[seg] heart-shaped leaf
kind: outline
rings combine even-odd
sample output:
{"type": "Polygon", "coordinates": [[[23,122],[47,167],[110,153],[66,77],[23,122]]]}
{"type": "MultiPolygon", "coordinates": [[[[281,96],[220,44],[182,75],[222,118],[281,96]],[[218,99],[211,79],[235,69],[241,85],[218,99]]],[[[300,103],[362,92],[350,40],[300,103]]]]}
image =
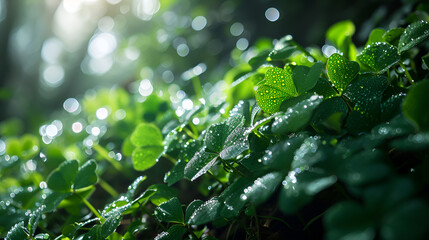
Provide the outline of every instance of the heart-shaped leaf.
{"type": "Polygon", "coordinates": [[[333,53],[329,58],[327,62],[327,73],[329,78],[341,95],[344,90],[349,84],[357,75],[360,69],[359,65],[357,62],[346,60],[348,59],[337,53],[333,53]]]}
{"type": "Polygon", "coordinates": [[[365,47],[373,43],[378,42],[384,42],[383,35],[384,35],[386,31],[384,29],[376,28],[378,29],[373,29],[371,32],[365,45],[365,47]]]}
{"type": "Polygon", "coordinates": [[[157,127],[152,124],[140,123],[136,128],[131,135],[130,139],[133,145],[137,147],[155,146],[159,146],[162,145],[162,135],[160,131],[157,127]]]}
{"type": "Polygon", "coordinates": [[[96,183],[98,179],[95,170],[96,172],[97,165],[95,161],[96,160],[89,160],[84,164],[80,167],[75,179],[73,187],[74,191],[75,190],[86,187],[92,185],[96,183]]]}
{"type": "Polygon", "coordinates": [[[333,87],[331,82],[330,81],[325,79],[326,78],[319,78],[314,88],[309,91],[310,92],[311,92],[318,95],[323,96],[323,98],[330,98],[334,96],[338,95],[338,94],[333,87]]]}
{"type": "Polygon", "coordinates": [[[402,105],[402,110],[405,116],[421,129],[425,131],[429,130],[429,109],[427,105],[429,101],[429,80],[425,80],[420,82],[411,88],[408,93],[402,105]]]}
{"type": "Polygon", "coordinates": [[[383,42],[377,42],[371,44],[367,46],[357,58],[360,62],[368,66],[372,70],[379,74],[386,72],[389,68],[400,61],[400,57],[397,52],[397,48],[387,43],[383,42]]]}
{"type": "Polygon", "coordinates": [[[278,134],[287,134],[298,130],[304,127],[308,124],[311,119],[313,112],[316,108],[322,101],[322,96],[314,95],[309,98],[305,100],[300,102],[294,106],[288,109],[283,115],[276,117],[272,126],[272,132],[278,134]]]}
{"type": "Polygon", "coordinates": [[[323,63],[319,62],[317,62],[310,68],[303,66],[296,66],[293,71],[293,80],[296,87],[296,89],[299,94],[304,93],[313,88],[316,84],[319,78],[323,68],[323,63]]]}
{"type": "Polygon", "coordinates": [[[404,31],[406,29],[400,28],[389,29],[383,36],[383,39],[384,41],[389,43],[395,46],[397,46],[399,42],[400,37],[404,31]]]}
{"type": "Polygon", "coordinates": [[[182,209],[181,204],[177,197],[174,197],[169,200],[168,201],[161,204],[154,210],[154,214],[155,216],[159,221],[177,223],[184,223],[184,215],[182,209]]]}
{"type": "Polygon", "coordinates": [[[143,171],[148,169],[155,165],[161,153],[163,152],[164,148],[161,144],[160,146],[147,146],[143,148],[137,148],[133,151],[132,158],[134,169],[139,171],[143,171]]]}
{"type": "Polygon", "coordinates": [[[79,166],[78,161],[74,160],[70,160],[64,162],[55,170],[50,174],[47,180],[47,184],[49,188],[55,191],[70,191],[73,183],[75,179],[78,172],[78,168],[79,166]]]}
{"type": "Polygon", "coordinates": [[[428,36],[429,38],[429,23],[425,21],[421,20],[413,23],[408,26],[402,34],[400,38],[398,46],[398,51],[400,55],[403,52],[408,50],[424,41],[428,36]]]}
{"type": "Polygon", "coordinates": [[[219,217],[218,211],[221,205],[221,203],[218,198],[219,197],[213,197],[213,198],[205,202],[197,208],[195,210],[191,215],[188,220],[188,224],[193,225],[199,225],[207,223],[216,219],[219,217]]]}
{"type": "Polygon", "coordinates": [[[260,83],[256,92],[256,99],[258,104],[262,110],[268,113],[272,113],[277,112],[282,102],[286,99],[297,95],[295,87],[292,76],[292,70],[289,66],[285,66],[284,70],[280,68],[271,68],[266,72],[265,76],[265,80],[260,83]]]}

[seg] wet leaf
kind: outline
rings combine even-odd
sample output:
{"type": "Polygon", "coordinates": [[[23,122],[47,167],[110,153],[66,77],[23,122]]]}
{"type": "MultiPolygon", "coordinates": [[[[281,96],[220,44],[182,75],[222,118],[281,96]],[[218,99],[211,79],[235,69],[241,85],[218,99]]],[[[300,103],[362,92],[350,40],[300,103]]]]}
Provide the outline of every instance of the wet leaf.
{"type": "Polygon", "coordinates": [[[308,125],[308,124],[311,119],[313,112],[316,108],[322,101],[322,96],[314,95],[309,98],[305,100],[300,102],[291,108],[288,109],[284,114],[279,116],[275,118],[274,122],[272,125],[272,132],[278,134],[286,134],[297,131],[308,125]]]}
{"type": "Polygon", "coordinates": [[[304,136],[296,136],[289,139],[278,143],[268,148],[265,153],[263,157],[260,159],[263,164],[270,167],[272,169],[282,171],[289,171],[292,163],[295,152],[301,145],[304,141],[306,137],[304,136]]]}
{"type": "Polygon", "coordinates": [[[78,168],[79,166],[78,161],[74,160],[69,160],[71,161],[66,161],[62,163],[59,167],[50,174],[47,180],[47,184],[50,189],[57,191],[70,191],[73,183],[75,179],[78,172],[78,168]]]}
{"type": "Polygon", "coordinates": [[[319,62],[317,62],[310,68],[303,66],[296,66],[293,71],[293,80],[296,87],[296,89],[299,94],[304,93],[313,88],[316,84],[322,72],[323,67],[323,63],[319,62]]]}
{"type": "Polygon", "coordinates": [[[244,124],[244,116],[238,114],[232,116],[225,121],[221,123],[212,125],[208,128],[204,141],[205,146],[207,147],[207,151],[218,153],[220,153],[224,148],[228,138],[236,128],[242,127],[244,124]]]}
{"type": "Polygon", "coordinates": [[[365,47],[373,43],[380,42],[384,42],[384,40],[383,35],[387,32],[383,29],[377,28],[372,30],[365,45],[365,47]]]}
{"type": "Polygon", "coordinates": [[[174,197],[169,200],[168,201],[161,204],[154,210],[154,214],[156,218],[160,221],[165,222],[180,223],[184,223],[184,215],[182,209],[181,204],[177,197],[174,197]]]}
{"type": "Polygon", "coordinates": [[[356,202],[342,202],[335,205],[329,209],[324,218],[324,222],[327,229],[327,239],[331,240],[338,239],[355,239],[370,240],[374,239],[376,233],[373,224],[373,216],[371,216],[370,212],[356,202]]]}
{"type": "Polygon", "coordinates": [[[406,29],[400,28],[395,28],[388,30],[383,36],[383,40],[395,46],[399,46],[398,45],[400,37],[404,31],[406,29]]]}
{"type": "Polygon", "coordinates": [[[272,172],[260,177],[256,178],[250,186],[246,188],[240,196],[241,200],[244,200],[253,204],[258,205],[264,202],[274,193],[281,181],[284,174],[279,172],[272,172]]]}
{"type": "Polygon", "coordinates": [[[43,203],[46,207],[44,210],[44,212],[51,212],[55,210],[61,202],[61,201],[70,196],[71,196],[72,193],[70,192],[52,192],[48,194],[47,195],[47,196],[43,203]]]}
{"type": "Polygon", "coordinates": [[[225,141],[223,148],[223,150],[219,153],[220,158],[227,160],[227,159],[231,159],[237,156],[249,148],[248,138],[246,134],[245,135],[246,129],[245,127],[238,127],[232,131],[229,135],[225,141]]]}
{"type": "Polygon", "coordinates": [[[121,214],[123,212],[118,211],[113,214],[109,216],[101,226],[101,233],[102,239],[105,239],[114,232],[119,225],[122,219],[121,214]]]}
{"type": "Polygon", "coordinates": [[[24,223],[23,221],[14,225],[9,231],[6,236],[5,240],[19,240],[28,239],[29,236],[28,236],[26,232],[28,230],[24,227],[24,223]]]}
{"type": "Polygon", "coordinates": [[[47,206],[43,205],[40,207],[32,212],[28,221],[27,228],[30,236],[32,236],[34,235],[38,225],[39,221],[41,218],[46,207],[47,206]]]}
{"type": "Polygon", "coordinates": [[[334,97],[323,101],[315,111],[312,121],[313,126],[320,131],[340,133],[344,118],[347,116],[348,110],[347,104],[345,102],[341,97],[334,97]],[[337,118],[335,118],[335,114],[339,114],[337,118]]]}
{"type": "Polygon", "coordinates": [[[418,83],[411,87],[402,105],[402,110],[405,116],[412,122],[420,129],[425,131],[429,130],[429,109],[427,105],[429,101],[429,80],[425,80],[418,83]]]}
{"type": "Polygon", "coordinates": [[[413,134],[403,138],[397,139],[391,142],[391,147],[404,151],[417,151],[424,150],[429,148],[429,132],[423,132],[421,133],[413,134]]]}
{"type": "Polygon", "coordinates": [[[189,161],[185,167],[184,172],[185,177],[186,177],[192,181],[199,177],[208,171],[211,167],[215,165],[218,155],[217,153],[213,153],[207,152],[205,147],[203,147],[200,151],[195,154],[193,158],[189,161]]]}
{"type": "Polygon", "coordinates": [[[277,112],[282,102],[286,99],[297,95],[295,87],[292,76],[292,70],[289,66],[285,66],[285,69],[277,68],[271,68],[266,72],[265,76],[265,80],[260,83],[256,92],[256,99],[259,106],[262,110],[268,113],[272,113],[277,112]]]}
{"type": "Polygon", "coordinates": [[[397,48],[387,43],[381,42],[376,42],[367,46],[357,58],[359,61],[367,66],[378,74],[384,73],[391,67],[400,61],[400,57],[397,52],[397,48]]]}
{"type": "Polygon", "coordinates": [[[327,80],[323,78],[319,78],[314,88],[309,91],[309,92],[313,92],[315,94],[322,96],[326,99],[326,98],[330,98],[334,96],[338,95],[338,94],[334,89],[330,81],[327,80]]]}
{"type": "Polygon", "coordinates": [[[160,146],[147,146],[143,148],[137,148],[133,151],[132,158],[134,169],[139,171],[143,171],[148,169],[155,165],[157,162],[157,160],[162,152],[163,152],[164,148],[162,145],[158,145],[160,146]]]}
{"type": "Polygon", "coordinates": [[[154,191],[153,195],[150,192],[149,197],[150,201],[157,206],[169,200],[174,197],[177,197],[178,193],[179,192],[175,189],[167,186],[168,185],[162,184],[155,184],[150,186],[147,190],[149,192],[154,191]]]}
{"type": "Polygon", "coordinates": [[[180,225],[173,225],[165,232],[163,232],[157,235],[154,239],[157,240],[181,240],[183,236],[186,232],[186,228],[184,226],[180,225]]]}
{"type": "Polygon", "coordinates": [[[130,139],[132,144],[137,147],[158,146],[162,146],[162,135],[160,130],[155,126],[151,124],[144,123],[140,123],[142,124],[138,125],[131,135],[130,139]]]}
{"type": "Polygon", "coordinates": [[[424,41],[428,36],[429,38],[429,23],[425,21],[421,20],[413,23],[408,26],[402,34],[399,41],[398,48],[398,53],[400,54],[403,52],[408,50],[424,41]]]}
{"type": "Polygon", "coordinates": [[[87,187],[96,183],[98,179],[95,170],[96,172],[97,165],[95,161],[96,160],[89,160],[84,164],[80,167],[75,179],[73,187],[74,190],[87,187]]]}
{"type": "Polygon", "coordinates": [[[170,186],[177,182],[185,177],[184,172],[187,162],[182,160],[178,160],[175,166],[168,172],[166,174],[164,178],[164,182],[168,184],[168,186],[170,186]]]}
{"type": "Polygon", "coordinates": [[[350,83],[358,74],[360,68],[357,62],[346,60],[348,59],[337,53],[333,53],[329,58],[327,62],[327,73],[329,78],[341,95],[344,90],[350,83]]]}
{"type": "Polygon", "coordinates": [[[186,224],[189,220],[189,219],[196,209],[200,207],[203,203],[204,205],[204,201],[200,200],[194,200],[187,206],[185,216],[185,220],[186,224]]]}
{"type": "Polygon", "coordinates": [[[194,211],[189,218],[188,223],[188,224],[193,225],[201,225],[212,221],[218,218],[219,216],[218,211],[221,205],[221,203],[218,198],[219,197],[213,197],[213,198],[205,202],[194,211]]]}
{"type": "Polygon", "coordinates": [[[283,48],[277,50],[277,49],[272,50],[269,54],[268,57],[269,60],[274,61],[278,60],[281,61],[286,60],[296,51],[296,47],[294,46],[287,46],[283,48]]]}

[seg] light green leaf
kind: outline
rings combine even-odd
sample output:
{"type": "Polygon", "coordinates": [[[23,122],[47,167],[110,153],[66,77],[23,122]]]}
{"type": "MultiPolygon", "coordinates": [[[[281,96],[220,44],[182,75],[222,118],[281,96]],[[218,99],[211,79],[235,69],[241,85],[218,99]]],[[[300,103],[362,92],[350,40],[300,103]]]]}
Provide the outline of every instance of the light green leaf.
{"type": "Polygon", "coordinates": [[[421,20],[413,23],[408,26],[402,34],[399,41],[398,48],[398,53],[400,54],[403,52],[408,50],[424,41],[428,36],[429,38],[429,23],[425,21],[421,20]]]}
{"type": "Polygon", "coordinates": [[[295,87],[292,76],[292,69],[286,65],[284,70],[280,68],[271,68],[266,72],[265,76],[265,80],[260,83],[256,92],[256,99],[259,106],[264,111],[268,113],[272,113],[277,112],[282,102],[286,99],[297,95],[295,87]]]}
{"type": "Polygon", "coordinates": [[[298,130],[304,127],[308,124],[311,119],[313,112],[316,108],[322,101],[322,96],[314,95],[309,98],[305,100],[300,102],[294,106],[288,109],[283,115],[276,117],[272,126],[272,132],[278,134],[287,134],[298,130]]]}
{"type": "Polygon", "coordinates": [[[70,160],[64,162],[55,170],[50,174],[47,180],[47,184],[49,188],[55,191],[70,191],[73,183],[78,172],[78,168],[79,166],[78,161],[74,160],[70,160]]]}
{"type": "Polygon", "coordinates": [[[133,165],[135,170],[142,171],[146,170],[150,168],[154,165],[156,164],[157,160],[164,149],[162,145],[158,146],[147,146],[143,148],[136,148],[133,152],[132,157],[133,165]]]}
{"type": "Polygon", "coordinates": [[[95,170],[96,172],[97,165],[95,161],[96,160],[89,160],[84,164],[80,167],[76,177],[76,180],[74,182],[73,189],[75,190],[86,187],[92,185],[96,183],[98,179],[95,170]]]}
{"type": "Polygon", "coordinates": [[[327,73],[329,78],[341,95],[344,90],[349,84],[358,74],[360,68],[357,62],[346,60],[348,59],[337,53],[333,53],[329,58],[327,62],[327,73]]]}
{"type": "Polygon", "coordinates": [[[365,47],[366,47],[371,44],[377,42],[384,42],[384,40],[383,35],[387,32],[383,29],[377,28],[372,30],[365,45],[365,47]]]}
{"type": "Polygon", "coordinates": [[[286,60],[295,52],[296,48],[295,46],[287,46],[283,48],[277,50],[277,49],[272,50],[268,56],[268,60],[275,61],[273,60],[278,60],[283,61],[281,60],[286,60]]]}
{"type": "Polygon", "coordinates": [[[425,131],[429,130],[429,109],[427,105],[429,101],[429,80],[424,80],[412,86],[407,95],[402,105],[402,110],[405,116],[412,122],[421,130],[425,131]]]}
{"type": "Polygon", "coordinates": [[[360,62],[368,66],[372,70],[379,74],[386,72],[392,66],[400,61],[400,57],[397,52],[397,48],[387,43],[381,42],[377,42],[371,44],[367,46],[357,58],[360,62]]]}
{"type": "Polygon", "coordinates": [[[180,223],[184,223],[184,215],[182,209],[181,204],[177,197],[174,197],[169,200],[168,201],[161,204],[154,210],[154,214],[156,218],[160,221],[165,222],[180,223]]]}
{"type": "Polygon", "coordinates": [[[130,139],[132,144],[137,147],[158,146],[162,146],[162,135],[160,130],[154,125],[152,124],[143,123],[139,124],[131,135],[130,139]]]}
{"type": "Polygon", "coordinates": [[[322,72],[323,67],[323,63],[319,62],[317,62],[310,68],[303,66],[296,66],[293,71],[293,80],[296,87],[296,89],[299,94],[304,93],[313,88],[316,84],[322,72]]]}
{"type": "Polygon", "coordinates": [[[356,48],[354,44],[352,43],[351,38],[355,32],[355,28],[354,23],[348,20],[346,20],[337,23],[331,26],[326,33],[326,38],[336,46],[344,55],[345,56],[352,60],[355,60],[356,54],[356,48]]]}
{"type": "Polygon", "coordinates": [[[150,195],[150,201],[157,206],[169,200],[174,197],[177,197],[178,193],[179,192],[175,189],[167,186],[168,185],[162,184],[155,184],[151,186],[146,190],[149,191],[154,190],[155,192],[154,194],[150,195]]]}

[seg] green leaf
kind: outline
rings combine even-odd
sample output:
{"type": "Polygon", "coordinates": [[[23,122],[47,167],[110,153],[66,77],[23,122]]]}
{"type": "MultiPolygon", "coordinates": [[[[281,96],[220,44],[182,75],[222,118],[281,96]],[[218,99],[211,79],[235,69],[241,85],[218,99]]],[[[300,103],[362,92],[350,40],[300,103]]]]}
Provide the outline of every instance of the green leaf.
{"type": "Polygon", "coordinates": [[[179,201],[177,197],[174,197],[169,200],[168,201],[161,204],[154,210],[154,214],[156,218],[160,221],[165,222],[180,223],[184,223],[184,216],[180,201],[179,201]]]}
{"type": "Polygon", "coordinates": [[[398,207],[392,208],[388,215],[384,219],[381,228],[381,235],[383,239],[390,239],[394,240],[405,239],[425,239],[429,234],[429,205],[425,202],[421,200],[414,200],[405,203],[398,207]]]}
{"type": "Polygon", "coordinates": [[[188,162],[184,170],[184,176],[193,181],[208,171],[211,167],[215,165],[217,160],[218,154],[214,153],[206,152],[206,147],[203,147],[200,151],[196,153],[192,159],[188,162]]]}
{"type": "Polygon", "coordinates": [[[263,164],[268,166],[272,169],[282,171],[289,171],[291,166],[295,152],[301,145],[306,137],[304,136],[296,136],[289,139],[278,143],[268,148],[265,154],[261,159],[263,164]]]}
{"type": "Polygon", "coordinates": [[[368,66],[372,70],[379,74],[386,72],[388,69],[400,61],[400,57],[397,52],[397,48],[387,43],[381,42],[377,42],[371,44],[367,46],[357,58],[360,62],[368,66]]]}
{"type": "Polygon", "coordinates": [[[40,233],[36,235],[35,234],[34,239],[49,239],[49,234],[44,233],[40,233]]]}
{"type": "Polygon", "coordinates": [[[42,217],[44,210],[46,207],[47,206],[43,205],[36,210],[32,212],[28,221],[27,228],[30,236],[32,236],[34,235],[37,228],[37,226],[41,217],[42,217]]]}
{"type": "Polygon", "coordinates": [[[351,81],[356,77],[358,73],[360,68],[357,62],[346,60],[348,59],[337,53],[333,53],[329,58],[327,62],[327,73],[329,78],[339,92],[341,94],[351,81]]]}
{"type": "Polygon", "coordinates": [[[313,112],[316,108],[322,101],[322,96],[314,95],[309,98],[305,100],[300,102],[291,108],[288,109],[283,115],[276,117],[272,126],[272,132],[278,134],[287,134],[292,132],[296,132],[297,130],[301,129],[307,125],[311,119],[313,112]]]}
{"type": "Polygon", "coordinates": [[[328,240],[343,239],[353,239],[370,240],[374,239],[376,233],[375,232],[373,220],[373,216],[370,215],[370,212],[357,203],[355,202],[342,202],[335,205],[329,209],[324,218],[324,222],[327,229],[327,234],[326,236],[328,240]]]}
{"type": "Polygon", "coordinates": [[[325,131],[330,132],[334,131],[336,133],[340,133],[344,118],[347,116],[348,110],[347,104],[345,102],[341,97],[334,97],[323,101],[315,111],[312,121],[313,126],[319,131],[325,131]],[[337,116],[339,118],[334,118],[337,116]]]}
{"type": "Polygon", "coordinates": [[[137,148],[133,151],[132,158],[134,169],[139,171],[143,171],[148,169],[155,165],[157,162],[157,160],[164,149],[163,146],[159,145],[161,146],[147,146],[143,148],[137,148]]]}
{"type": "Polygon", "coordinates": [[[225,147],[228,138],[235,129],[243,126],[244,122],[244,116],[238,114],[230,117],[224,122],[212,125],[209,127],[204,140],[204,143],[207,148],[207,151],[211,152],[220,153],[225,147]]]}
{"type": "Polygon", "coordinates": [[[282,186],[279,198],[279,207],[282,212],[286,214],[291,214],[296,212],[302,207],[306,204],[311,201],[312,197],[321,191],[329,187],[334,184],[338,179],[334,176],[325,174],[319,170],[314,169],[310,168],[309,170],[301,170],[301,168],[296,168],[294,171],[290,171],[282,183],[282,186]]]}
{"type": "Polygon", "coordinates": [[[260,83],[256,92],[256,99],[259,106],[262,110],[268,113],[272,113],[277,112],[282,102],[286,99],[297,95],[295,87],[292,76],[292,69],[286,65],[284,70],[280,68],[271,68],[266,72],[265,76],[265,80],[260,83]]]}
{"type": "Polygon", "coordinates": [[[197,208],[195,210],[191,215],[188,220],[188,224],[193,225],[201,225],[212,221],[218,218],[218,211],[221,205],[221,203],[218,198],[219,197],[213,197],[213,198],[207,201],[203,204],[197,208]]]}
{"type": "Polygon", "coordinates": [[[72,193],[70,192],[52,192],[49,194],[47,194],[47,196],[43,203],[46,207],[44,210],[44,212],[50,212],[54,211],[61,202],[66,198],[72,195],[72,193]]]}
{"type": "Polygon", "coordinates": [[[254,180],[252,184],[244,190],[243,194],[239,196],[241,199],[247,201],[245,202],[250,202],[255,205],[258,205],[265,202],[275,191],[280,183],[284,174],[279,172],[272,172],[265,175],[254,180]]]}
{"type": "Polygon", "coordinates": [[[412,134],[406,137],[392,141],[390,145],[394,148],[404,151],[417,151],[424,150],[429,148],[429,132],[420,132],[422,133],[412,134]]]}
{"type": "Polygon", "coordinates": [[[130,139],[132,144],[137,147],[159,146],[162,146],[162,135],[160,130],[154,125],[153,124],[141,123],[136,128],[131,135],[130,139]]]}
{"type": "Polygon", "coordinates": [[[281,61],[286,60],[295,52],[296,48],[295,46],[286,46],[286,47],[279,49],[275,49],[270,52],[268,56],[269,57],[268,59],[272,61],[278,60],[281,61]]]}
{"type": "Polygon", "coordinates": [[[398,48],[398,53],[400,54],[403,52],[408,50],[424,41],[429,35],[429,23],[425,21],[421,20],[413,23],[408,26],[402,34],[399,41],[398,48]]]}
{"type": "Polygon", "coordinates": [[[223,149],[219,154],[220,158],[225,159],[225,160],[234,158],[249,148],[249,145],[247,136],[245,133],[247,128],[243,127],[238,127],[231,132],[225,141],[223,149]]]}
{"type": "Polygon", "coordinates": [[[326,99],[338,95],[338,94],[334,89],[330,81],[323,78],[319,78],[314,88],[309,91],[309,92],[313,92],[313,94],[321,95],[322,97],[326,99]]]}
{"type": "Polygon", "coordinates": [[[27,233],[26,234],[27,229],[24,226],[24,222],[22,221],[13,226],[9,231],[6,236],[5,240],[19,240],[28,239],[29,237],[27,233]]]}
{"type": "Polygon", "coordinates": [[[304,93],[313,88],[316,84],[322,72],[323,67],[323,63],[319,62],[317,62],[310,68],[303,66],[296,66],[293,71],[293,80],[296,87],[296,89],[299,94],[304,93]]]}
{"type": "Polygon", "coordinates": [[[114,232],[119,225],[122,219],[121,214],[123,212],[117,211],[115,213],[109,216],[101,226],[101,235],[103,239],[105,239],[114,232]]]}
{"type": "Polygon", "coordinates": [[[185,177],[184,171],[187,164],[187,162],[182,160],[178,160],[173,168],[165,174],[164,181],[166,183],[170,186],[177,182],[185,177]]]}
{"type": "Polygon", "coordinates": [[[102,230],[101,229],[101,225],[95,225],[95,226],[91,228],[89,232],[88,232],[84,235],[83,240],[102,240],[106,238],[103,238],[102,230]]]}
{"type": "Polygon", "coordinates": [[[78,172],[78,168],[79,166],[78,161],[74,160],[70,160],[64,162],[55,170],[50,174],[47,180],[47,184],[49,188],[55,191],[70,191],[73,183],[75,179],[78,172]]]}
{"type": "Polygon", "coordinates": [[[387,32],[383,29],[377,28],[372,30],[366,43],[365,46],[366,47],[371,44],[373,43],[380,42],[384,42],[384,40],[383,35],[387,32]]]}
{"type": "Polygon", "coordinates": [[[175,189],[167,186],[168,185],[162,184],[155,184],[151,186],[146,190],[149,191],[153,190],[156,192],[152,195],[150,195],[150,198],[149,198],[152,203],[158,206],[163,203],[169,200],[174,197],[177,197],[178,193],[179,192],[175,189]]]}
{"type": "Polygon", "coordinates": [[[429,130],[429,109],[427,105],[429,101],[429,80],[425,80],[418,83],[411,87],[402,105],[402,110],[405,116],[421,130],[425,131],[429,130]]]}
{"type": "Polygon", "coordinates": [[[400,28],[389,29],[383,36],[383,39],[384,41],[389,43],[395,46],[398,46],[399,41],[400,37],[404,31],[406,29],[400,28]]]}
{"type": "Polygon", "coordinates": [[[95,161],[96,160],[89,160],[79,168],[79,170],[76,176],[76,180],[74,182],[73,189],[75,190],[86,187],[92,185],[96,183],[98,179],[95,170],[96,172],[97,165],[95,161]]]}
{"type": "Polygon", "coordinates": [[[429,53],[427,54],[422,57],[422,61],[425,65],[428,70],[429,68],[429,53]]]}
{"type": "Polygon", "coordinates": [[[157,240],[181,240],[183,236],[186,232],[186,230],[185,226],[179,225],[173,225],[165,232],[163,232],[157,235],[154,239],[157,240]]]}
{"type": "Polygon", "coordinates": [[[189,220],[189,219],[195,211],[198,208],[205,203],[201,200],[194,200],[187,206],[185,216],[185,220],[186,224],[189,220]]]}
{"type": "Polygon", "coordinates": [[[354,23],[348,20],[346,20],[337,23],[331,26],[326,33],[326,38],[331,42],[341,49],[345,39],[352,36],[355,32],[355,28],[354,23]]]}

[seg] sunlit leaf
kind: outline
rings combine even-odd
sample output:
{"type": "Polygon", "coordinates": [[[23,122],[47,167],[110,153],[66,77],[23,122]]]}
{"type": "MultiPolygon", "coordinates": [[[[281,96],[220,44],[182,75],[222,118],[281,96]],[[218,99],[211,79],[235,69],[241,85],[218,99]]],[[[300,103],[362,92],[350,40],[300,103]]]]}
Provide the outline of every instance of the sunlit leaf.
{"type": "Polygon", "coordinates": [[[393,28],[384,33],[383,38],[383,40],[395,46],[398,46],[399,41],[400,37],[404,31],[406,29],[400,28],[393,28]]]}
{"type": "Polygon", "coordinates": [[[348,59],[337,53],[333,53],[329,58],[327,62],[327,73],[329,78],[341,95],[344,90],[357,75],[359,71],[359,65],[357,62],[346,60],[348,59]]]}
{"type": "Polygon", "coordinates": [[[360,62],[370,67],[374,71],[379,74],[386,72],[392,66],[400,61],[400,57],[397,52],[397,48],[387,43],[381,42],[377,42],[371,44],[367,46],[357,58],[360,62]]]}
{"type": "Polygon", "coordinates": [[[159,129],[155,126],[151,124],[141,123],[143,124],[138,125],[132,134],[130,138],[131,141],[134,146],[138,147],[157,146],[161,146],[162,144],[162,135],[159,129]]]}
{"type": "Polygon", "coordinates": [[[398,51],[400,55],[403,52],[408,50],[424,41],[428,36],[429,38],[429,23],[425,21],[421,20],[413,23],[408,26],[402,34],[400,38],[398,46],[398,51]]]}
{"type": "Polygon", "coordinates": [[[293,80],[296,87],[297,92],[300,94],[306,92],[314,87],[319,79],[320,75],[322,72],[323,67],[323,63],[319,62],[317,62],[310,68],[303,66],[296,66],[293,71],[293,80]]]}
{"type": "Polygon", "coordinates": [[[95,161],[93,160],[89,160],[91,161],[88,161],[80,167],[75,179],[73,187],[74,190],[86,187],[92,185],[96,183],[98,179],[95,170],[96,172],[97,165],[95,161]]]}
{"type": "Polygon", "coordinates": [[[154,210],[154,214],[156,218],[160,221],[167,222],[179,223],[183,223],[184,221],[184,217],[180,201],[175,197],[174,197],[169,200],[168,201],[161,204],[154,210]]]}
{"type": "Polygon", "coordinates": [[[387,32],[383,29],[377,28],[372,30],[365,45],[365,47],[373,43],[379,42],[383,42],[384,40],[383,35],[387,32]]]}
{"type": "Polygon", "coordinates": [[[143,148],[137,148],[133,151],[132,158],[134,169],[141,171],[147,170],[156,164],[157,160],[164,149],[162,145],[158,146],[147,146],[143,148]]]}
{"type": "Polygon", "coordinates": [[[9,231],[6,236],[5,240],[19,240],[28,239],[29,235],[25,232],[28,230],[24,227],[24,223],[23,221],[14,225],[9,231]]]}

